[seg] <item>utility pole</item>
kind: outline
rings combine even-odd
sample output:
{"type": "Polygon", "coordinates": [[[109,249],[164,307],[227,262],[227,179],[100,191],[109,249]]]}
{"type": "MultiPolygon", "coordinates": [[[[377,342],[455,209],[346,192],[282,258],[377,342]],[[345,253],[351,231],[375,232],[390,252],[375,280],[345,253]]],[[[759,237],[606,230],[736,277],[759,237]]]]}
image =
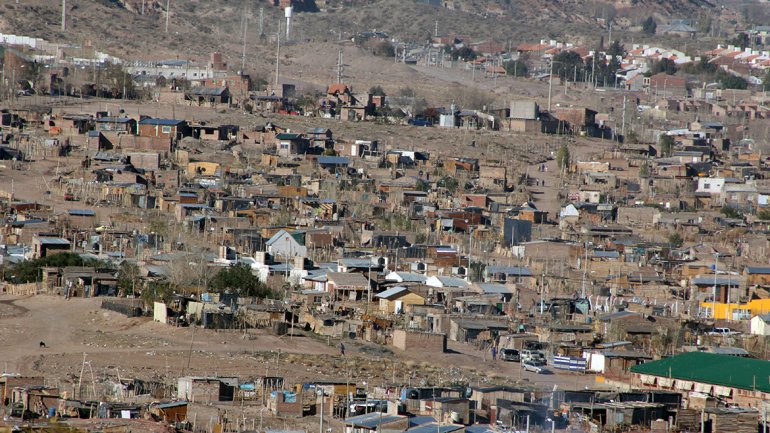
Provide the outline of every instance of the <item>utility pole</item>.
{"type": "Polygon", "coordinates": [[[549,73],[549,79],[548,100],[548,110],[549,114],[551,113],[551,109],[552,89],[552,85],[553,63],[553,58],[552,56],[550,60],[549,73]]]}
{"type": "Polygon", "coordinates": [[[248,18],[244,12],[243,20],[242,51],[242,59],[241,76],[245,75],[246,52],[246,39],[248,23],[248,18]]]}
{"type": "Polygon", "coordinates": [[[168,33],[169,24],[170,12],[170,0],[167,0],[166,9],[166,15],[165,28],[165,32],[168,33]]]}
{"type": "Polygon", "coordinates": [[[61,30],[64,31],[66,30],[66,0],[62,0],[62,6],[61,25],[61,30]]]}
{"type": "Polygon", "coordinates": [[[342,50],[343,49],[339,49],[338,52],[337,74],[337,84],[342,84],[343,74],[342,51],[342,50]]]}
{"type": "Polygon", "coordinates": [[[434,36],[437,37],[438,37],[438,20],[435,21],[435,25],[434,36]]]}
{"type": "Polygon", "coordinates": [[[278,22],[278,26],[276,34],[277,43],[276,56],[276,67],[275,74],[274,93],[278,89],[279,83],[279,79],[280,49],[280,45],[281,23],[280,19],[278,22]]]}
{"type": "Polygon", "coordinates": [[[142,0],[142,4],[141,13],[142,17],[145,13],[145,0],[142,0]]]}
{"type": "Polygon", "coordinates": [[[624,94],[623,101],[623,105],[622,110],[623,110],[622,114],[622,118],[621,135],[625,137],[625,127],[626,107],[626,97],[624,94]]]}
{"type": "Polygon", "coordinates": [[[264,36],[264,7],[260,7],[259,24],[259,37],[264,36]]]}

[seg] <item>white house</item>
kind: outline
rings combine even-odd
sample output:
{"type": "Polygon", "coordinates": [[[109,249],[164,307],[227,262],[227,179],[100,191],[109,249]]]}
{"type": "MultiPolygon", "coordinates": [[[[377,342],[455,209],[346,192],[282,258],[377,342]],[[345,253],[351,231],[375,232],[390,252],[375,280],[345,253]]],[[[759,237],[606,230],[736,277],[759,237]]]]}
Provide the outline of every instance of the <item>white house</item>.
{"type": "Polygon", "coordinates": [[[286,259],[292,257],[307,257],[307,248],[298,241],[294,234],[293,234],[281,229],[266,242],[267,253],[270,253],[273,257],[286,259]]]}
{"type": "Polygon", "coordinates": [[[709,178],[699,178],[696,193],[700,193],[719,194],[723,191],[725,184],[725,179],[723,178],[707,177],[709,178]]]}
{"type": "Polygon", "coordinates": [[[425,285],[432,287],[441,288],[464,288],[470,285],[465,279],[449,276],[443,276],[433,275],[435,276],[428,277],[425,283],[425,285]]]}
{"type": "Polygon", "coordinates": [[[765,313],[753,317],[750,321],[750,333],[753,335],[770,336],[770,313],[765,313]]]}
{"type": "Polygon", "coordinates": [[[389,282],[404,283],[410,283],[423,284],[427,281],[427,277],[421,274],[405,272],[397,272],[393,271],[395,272],[391,272],[385,276],[385,280],[389,282]]]}

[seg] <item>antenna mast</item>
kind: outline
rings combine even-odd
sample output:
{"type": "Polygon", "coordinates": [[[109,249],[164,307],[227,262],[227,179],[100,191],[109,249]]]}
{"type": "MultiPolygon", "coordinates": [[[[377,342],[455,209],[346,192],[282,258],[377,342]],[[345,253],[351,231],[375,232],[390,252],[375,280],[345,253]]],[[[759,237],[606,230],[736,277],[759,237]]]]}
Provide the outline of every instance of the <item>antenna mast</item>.
{"type": "Polygon", "coordinates": [[[62,6],[61,25],[61,30],[64,31],[66,30],[66,0],[62,0],[62,6]]]}
{"type": "Polygon", "coordinates": [[[342,49],[339,49],[338,52],[337,76],[337,82],[338,84],[342,83],[343,73],[342,53],[342,49]]]}

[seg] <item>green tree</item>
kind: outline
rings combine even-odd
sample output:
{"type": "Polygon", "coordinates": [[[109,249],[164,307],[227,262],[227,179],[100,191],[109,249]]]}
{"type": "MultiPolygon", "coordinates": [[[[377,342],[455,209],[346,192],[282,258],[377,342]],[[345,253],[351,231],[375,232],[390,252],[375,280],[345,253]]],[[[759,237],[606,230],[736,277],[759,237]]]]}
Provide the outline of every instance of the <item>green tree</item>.
{"type": "Polygon", "coordinates": [[[79,254],[68,252],[63,252],[50,255],[36,259],[22,262],[5,268],[4,277],[6,281],[14,283],[26,283],[39,281],[42,276],[41,271],[42,267],[56,267],[81,266],[108,267],[106,263],[96,260],[87,260],[82,258],[79,254]]]}
{"type": "Polygon", "coordinates": [[[238,294],[240,296],[254,296],[260,298],[265,298],[271,295],[270,289],[253,274],[250,267],[244,264],[236,264],[221,270],[213,277],[208,286],[210,290],[221,293],[227,291],[238,294]]]}
{"type": "Polygon", "coordinates": [[[750,39],[748,33],[742,32],[737,34],[734,38],[729,41],[730,44],[740,47],[741,50],[745,50],[744,49],[750,46],[750,39]]]}
{"type": "Polygon", "coordinates": [[[668,236],[668,241],[670,245],[676,248],[680,247],[683,243],[683,238],[679,235],[680,234],[675,232],[668,236]]]}
{"type": "Polygon", "coordinates": [[[649,176],[649,167],[647,163],[645,162],[644,164],[640,166],[639,171],[639,177],[640,177],[644,178],[649,176]]]}
{"type": "Polygon", "coordinates": [[[450,192],[454,194],[456,192],[459,185],[458,181],[454,177],[446,176],[437,181],[437,187],[442,187],[446,189],[450,192]]]}
{"type": "Polygon", "coordinates": [[[161,302],[168,303],[173,299],[174,291],[171,284],[167,281],[153,281],[148,283],[147,287],[142,290],[140,297],[144,302],[144,303],[149,305],[155,302],[161,302]]]}
{"type": "Polygon", "coordinates": [[[463,47],[452,50],[451,54],[452,60],[458,60],[471,61],[476,59],[477,55],[475,51],[468,47],[463,46],[463,47]]]}
{"type": "Polygon", "coordinates": [[[528,76],[529,70],[528,66],[525,61],[519,60],[511,60],[504,63],[503,64],[507,74],[511,76],[518,77],[524,77],[528,76]]]}
{"type": "Polygon", "coordinates": [[[586,73],[586,69],[583,63],[583,60],[579,53],[572,51],[563,51],[553,56],[553,72],[562,79],[571,81],[575,80],[580,81],[584,80],[586,73]]]}
{"type": "Polygon", "coordinates": [[[660,146],[661,150],[661,154],[664,156],[670,156],[670,155],[675,144],[675,140],[672,136],[665,134],[661,134],[659,141],[660,146]]]}
{"type": "Polygon", "coordinates": [[[648,35],[654,35],[656,32],[657,28],[657,24],[651,15],[642,23],[642,32],[648,35]]]}
{"type": "Polygon", "coordinates": [[[415,188],[419,191],[425,192],[429,192],[431,190],[431,186],[430,182],[428,182],[422,179],[418,179],[416,183],[415,188]]]}
{"type": "Polygon", "coordinates": [[[735,219],[741,218],[743,217],[742,213],[738,210],[732,207],[725,205],[720,209],[720,213],[722,213],[725,217],[735,219]]]}
{"type": "Polygon", "coordinates": [[[677,67],[674,61],[666,58],[662,58],[661,60],[654,62],[650,70],[651,76],[662,72],[668,75],[674,75],[677,71],[677,67]]]}
{"type": "Polygon", "coordinates": [[[748,82],[743,78],[735,75],[725,74],[720,81],[720,83],[723,89],[738,89],[742,90],[748,88],[748,82]]]}
{"type": "Polygon", "coordinates": [[[566,143],[562,143],[557,153],[556,158],[557,165],[560,170],[565,170],[569,167],[570,161],[570,153],[568,147],[566,143]]]}
{"type": "Polygon", "coordinates": [[[125,293],[135,293],[136,289],[141,289],[140,285],[141,283],[141,273],[138,265],[128,261],[123,261],[118,268],[117,283],[118,289],[123,291],[125,293]]]}
{"type": "Polygon", "coordinates": [[[369,89],[369,93],[373,95],[374,96],[385,96],[385,94],[384,89],[379,85],[375,85],[377,86],[373,86],[369,89]]]}

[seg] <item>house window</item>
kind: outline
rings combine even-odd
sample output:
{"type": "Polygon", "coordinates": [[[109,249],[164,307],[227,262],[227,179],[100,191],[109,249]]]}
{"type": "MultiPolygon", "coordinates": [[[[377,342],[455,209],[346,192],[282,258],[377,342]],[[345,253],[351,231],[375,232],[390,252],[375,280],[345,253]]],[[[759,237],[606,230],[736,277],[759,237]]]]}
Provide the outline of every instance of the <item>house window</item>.
{"type": "Polygon", "coordinates": [[[281,143],[280,146],[281,149],[289,149],[289,144],[287,143],[281,143]]]}
{"type": "Polygon", "coordinates": [[[710,185],[709,183],[705,183],[704,185],[704,189],[710,189],[710,185]]]}
{"type": "Polygon", "coordinates": [[[169,134],[173,131],[172,130],[171,126],[162,126],[161,131],[164,134],[169,134]]]}

